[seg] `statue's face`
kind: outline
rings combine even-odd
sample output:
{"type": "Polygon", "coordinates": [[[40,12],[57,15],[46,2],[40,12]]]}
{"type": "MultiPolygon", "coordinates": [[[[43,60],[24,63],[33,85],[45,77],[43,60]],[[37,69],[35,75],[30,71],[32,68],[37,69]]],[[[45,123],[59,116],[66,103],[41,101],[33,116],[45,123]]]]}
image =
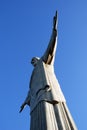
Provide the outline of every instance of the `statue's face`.
{"type": "Polygon", "coordinates": [[[33,57],[31,61],[31,64],[35,67],[36,66],[39,59],[40,58],[34,57],[33,57]]]}

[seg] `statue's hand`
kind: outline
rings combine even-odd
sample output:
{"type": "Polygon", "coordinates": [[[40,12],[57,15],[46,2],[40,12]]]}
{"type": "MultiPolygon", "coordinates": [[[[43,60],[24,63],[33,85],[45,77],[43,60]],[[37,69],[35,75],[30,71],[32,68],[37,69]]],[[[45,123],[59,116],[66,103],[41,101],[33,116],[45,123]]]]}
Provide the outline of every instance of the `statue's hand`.
{"type": "Polygon", "coordinates": [[[57,10],[56,13],[53,19],[53,29],[55,29],[56,31],[57,27],[57,10]]]}
{"type": "Polygon", "coordinates": [[[23,103],[20,108],[19,114],[20,113],[21,113],[24,108],[26,104],[27,103],[23,103]]]}

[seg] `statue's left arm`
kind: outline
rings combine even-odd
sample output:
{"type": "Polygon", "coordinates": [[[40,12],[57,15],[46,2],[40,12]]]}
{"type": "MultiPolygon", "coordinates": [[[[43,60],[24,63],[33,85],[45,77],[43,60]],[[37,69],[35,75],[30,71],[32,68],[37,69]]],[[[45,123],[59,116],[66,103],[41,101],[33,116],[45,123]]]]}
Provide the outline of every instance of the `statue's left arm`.
{"type": "Polygon", "coordinates": [[[53,19],[53,26],[51,38],[49,42],[48,46],[43,56],[42,55],[42,60],[47,64],[53,64],[54,62],[56,50],[57,44],[57,10],[56,13],[53,19]]]}

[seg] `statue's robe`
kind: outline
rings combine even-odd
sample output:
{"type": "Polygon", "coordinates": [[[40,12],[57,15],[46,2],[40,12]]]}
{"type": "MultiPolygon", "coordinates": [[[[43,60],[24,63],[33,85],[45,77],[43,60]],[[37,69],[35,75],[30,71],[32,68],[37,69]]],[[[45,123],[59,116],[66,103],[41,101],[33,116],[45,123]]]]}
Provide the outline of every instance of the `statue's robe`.
{"type": "Polygon", "coordinates": [[[30,111],[31,117],[30,130],[77,130],[77,129],[69,111],[67,107],[65,99],[61,90],[58,82],[55,75],[54,70],[54,61],[56,49],[57,43],[57,31],[53,29],[52,35],[47,49],[43,56],[39,59],[36,66],[35,66],[31,76],[30,83],[30,88],[27,97],[25,101],[26,104],[30,105],[30,111]]]}

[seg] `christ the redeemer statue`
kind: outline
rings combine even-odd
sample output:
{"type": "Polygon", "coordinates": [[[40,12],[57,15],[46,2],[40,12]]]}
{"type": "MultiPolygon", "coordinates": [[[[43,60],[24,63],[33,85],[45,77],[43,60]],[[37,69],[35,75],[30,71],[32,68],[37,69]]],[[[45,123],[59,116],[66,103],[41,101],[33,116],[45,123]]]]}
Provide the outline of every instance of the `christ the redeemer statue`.
{"type": "Polygon", "coordinates": [[[30,81],[29,90],[28,94],[24,102],[21,107],[20,112],[21,112],[26,105],[29,105],[30,107],[31,122],[30,123],[30,130],[77,130],[77,129],[69,111],[66,104],[66,101],[62,92],[59,84],[54,72],[54,63],[56,50],[57,44],[57,10],[56,13],[53,19],[53,26],[51,38],[49,42],[48,46],[44,54],[41,58],[35,57],[32,58],[31,63],[34,67],[34,69],[32,73],[30,81]]]}

